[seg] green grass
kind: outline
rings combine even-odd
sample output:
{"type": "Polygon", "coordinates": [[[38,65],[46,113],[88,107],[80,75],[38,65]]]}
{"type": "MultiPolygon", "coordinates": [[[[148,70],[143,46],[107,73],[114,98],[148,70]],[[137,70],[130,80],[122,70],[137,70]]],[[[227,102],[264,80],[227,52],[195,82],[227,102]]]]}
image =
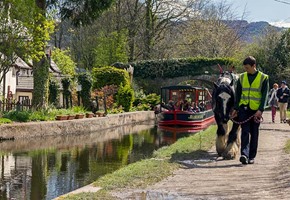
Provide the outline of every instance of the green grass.
{"type": "MultiPolygon", "coordinates": [[[[119,190],[125,188],[144,188],[149,185],[153,184],[162,180],[171,175],[172,175],[173,171],[179,168],[178,161],[189,159],[196,159],[201,158],[206,155],[208,150],[213,146],[215,142],[216,132],[216,126],[211,126],[206,130],[189,137],[180,139],[176,142],[170,146],[164,147],[154,152],[153,158],[149,159],[142,160],[124,167],[112,173],[105,175],[94,182],[94,185],[102,188],[101,191],[94,194],[89,194],[95,198],[106,199],[102,197],[102,193],[108,195],[107,191],[108,192],[115,190],[119,190]]],[[[78,197],[80,199],[86,199],[86,194],[79,194],[78,197]]],[[[77,197],[73,196],[65,197],[66,200],[73,200],[77,197]]]]}
{"type": "Polygon", "coordinates": [[[67,195],[69,196],[59,198],[59,200],[91,200],[118,200],[118,198],[114,197],[113,196],[109,194],[110,193],[104,190],[101,190],[95,193],[90,192],[75,194],[77,195],[67,195]]]}
{"type": "Polygon", "coordinates": [[[289,139],[286,143],[285,148],[284,148],[286,153],[290,154],[290,141],[289,139]]]}
{"type": "Polygon", "coordinates": [[[8,124],[13,122],[9,119],[5,118],[0,118],[0,125],[3,124],[8,124]]]}
{"type": "Polygon", "coordinates": [[[143,188],[153,183],[160,181],[173,173],[171,172],[179,167],[176,163],[170,163],[165,160],[147,159],[129,165],[114,172],[106,175],[99,179],[93,184],[96,186],[100,186],[106,190],[111,190],[129,187],[130,188],[143,188]]]}
{"type": "Polygon", "coordinates": [[[169,146],[160,149],[154,153],[154,157],[163,159],[165,158],[173,160],[179,160],[192,159],[195,157],[199,157],[203,155],[211,147],[215,144],[216,132],[216,126],[210,126],[207,130],[203,131],[200,132],[190,137],[184,138],[179,139],[177,142],[169,146]]]}

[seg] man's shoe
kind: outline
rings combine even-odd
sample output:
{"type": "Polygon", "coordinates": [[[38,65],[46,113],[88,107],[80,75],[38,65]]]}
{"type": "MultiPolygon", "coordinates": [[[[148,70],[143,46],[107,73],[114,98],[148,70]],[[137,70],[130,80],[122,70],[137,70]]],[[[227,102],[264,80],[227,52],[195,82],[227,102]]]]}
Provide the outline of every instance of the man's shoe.
{"type": "Polygon", "coordinates": [[[243,154],[240,158],[240,162],[245,165],[248,164],[248,158],[244,155],[243,154]]]}
{"type": "Polygon", "coordinates": [[[248,162],[248,164],[254,164],[254,159],[250,159],[248,162]]]}

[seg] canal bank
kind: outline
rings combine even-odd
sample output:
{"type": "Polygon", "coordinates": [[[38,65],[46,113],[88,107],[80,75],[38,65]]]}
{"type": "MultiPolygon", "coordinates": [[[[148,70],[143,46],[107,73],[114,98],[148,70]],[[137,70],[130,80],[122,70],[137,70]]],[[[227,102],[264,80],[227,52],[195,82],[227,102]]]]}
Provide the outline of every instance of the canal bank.
{"type": "Polygon", "coordinates": [[[35,122],[21,123],[5,124],[0,126],[0,137],[3,139],[7,139],[11,138],[16,139],[38,137],[52,136],[71,135],[78,135],[90,132],[99,131],[105,129],[117,127],[153,120],[155,119],[154,111],[139,111],[137,112],[133,112],[117,114],[109,115],[105,117],[98,117],[90,118],[59,121],[35,122]]]}
{"type": "MultiPolygon", "coordinates": [[[[207,155],[207,150],[214,145],[215,139],[216,126],[210,126],[208,129],[187,137],[181,138],[173,144],[157,150],[153,153],[152,158],[142,160],[124,167],[110,174],[101,177],[92,184],[83,187],[66,194],[60,196],[55,200],[90,199],[119,199],[117,193],[122,191],[125,193],[133,188],[145,188],[148,186],[165,179],[169,176],[176,170],[179,168],[179,160],[188,159],[198,159],[207,155]]],[[[134,198],[133,197],[127,198],[120,198],[122,199],[145,199],[138,195],[134,198]]]]}

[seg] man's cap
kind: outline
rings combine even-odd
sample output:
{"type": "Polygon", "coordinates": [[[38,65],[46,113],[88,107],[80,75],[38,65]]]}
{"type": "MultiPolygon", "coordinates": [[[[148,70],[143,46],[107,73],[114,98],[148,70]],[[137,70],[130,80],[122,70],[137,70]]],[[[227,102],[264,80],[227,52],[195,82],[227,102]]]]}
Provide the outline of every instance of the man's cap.
{"type": "Polygon", "coordinates": [[[281,84],[285,84],[286,86],[286,81],[282,80],[284,81],[281,81],[281,84]]]}

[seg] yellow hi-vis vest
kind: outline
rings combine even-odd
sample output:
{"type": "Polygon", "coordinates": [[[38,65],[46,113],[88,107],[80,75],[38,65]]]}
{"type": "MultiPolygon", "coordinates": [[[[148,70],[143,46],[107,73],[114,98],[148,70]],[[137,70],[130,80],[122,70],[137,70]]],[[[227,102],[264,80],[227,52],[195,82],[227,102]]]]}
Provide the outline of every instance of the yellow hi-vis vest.
{"type": "Polygon", "coordinates": [[[247,72],[241,74],[240,77],[240,82],[242,86],[242,92],[240,101],[239,106],[242,105],[249,105],[250,109],[253,110],[258,110],[259,107],[261,102],[262,94],[261,90],[262,88],[262,84],[265,79],[268,79],[268,75],[265,74],[259,71],[258,72],[258,73],[251,85],[250,84],[248,78],[247,72]]]}

